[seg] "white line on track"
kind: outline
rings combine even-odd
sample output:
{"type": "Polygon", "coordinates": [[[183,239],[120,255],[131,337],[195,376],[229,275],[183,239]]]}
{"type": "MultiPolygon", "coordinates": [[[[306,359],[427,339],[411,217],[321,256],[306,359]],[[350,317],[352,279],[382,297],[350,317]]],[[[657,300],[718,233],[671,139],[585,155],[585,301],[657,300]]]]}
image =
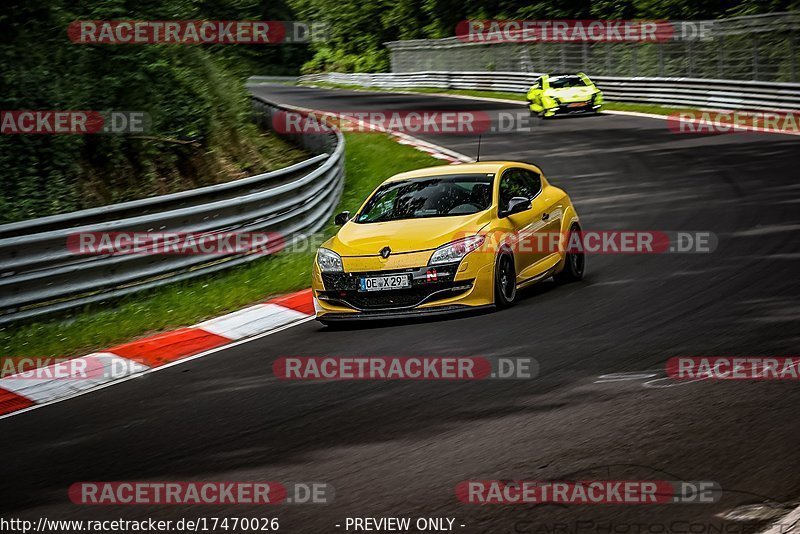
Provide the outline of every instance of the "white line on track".
{"type": "Polygon", "coordinates": [[[41,404],[36,404],[26,408],[0,416],[0,420],[19,415],[40,408],[71,399],[134,379],[159,371],[179,365],[243,344],[283,331],[315,319],[316,318],[312,315],[274,329],[245,338],[237,340],[227,344],[207,350],[198,354],[177,360],[158,367],[150,368],[145,371],[127,376],[118,380],[104,383],[92,388],[77,392],[73,395],[46,402],[41,404]]]}

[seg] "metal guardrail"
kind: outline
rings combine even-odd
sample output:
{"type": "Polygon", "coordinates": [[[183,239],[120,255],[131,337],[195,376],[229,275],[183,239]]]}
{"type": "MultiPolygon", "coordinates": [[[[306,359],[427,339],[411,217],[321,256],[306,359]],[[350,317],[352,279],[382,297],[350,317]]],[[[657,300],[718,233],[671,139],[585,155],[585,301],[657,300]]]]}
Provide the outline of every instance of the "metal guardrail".
{"type": "MultiPolygon", "coordinates": [[[[721,110],[800,110],[800,84],[788,83],[680,78],[629,78],[600,76],[592,78],[603,91],[606,100],[620,102],[658,104],[679,107],[692,107],[721,110]]],[[[541,73],[495,72],[429,72],[398,73],[352,74],[334,73],[300,76],[300,82],[324,82],[391,89],[430,87],[435,88],[526,93],[541,73]]]]}
{"type": "Polygon", "coordinates": [[[294,84],[298,80],[298,76],[251,76],[247,81],[246,85],[250,85],[262,83],[294,84]]]}
{"type": "Polygon", "coordinates": [[[800,82],[798,54],[800,50],[800,10],[711,20],[661,21],[673,25],[674,32],[670,39],[659,42],[495,42],[475,42],[456,38],[404,40],[385,43],[391,54],[392,72],[446,71],[551,72],[583,71],[592,77],[667,77],[788,82],[800,82]]]}
{"type": "MultiPolygon", "coordinates": [[[[344,181],[344,139],[340,131],[317,135],[286,135],[317,156],[286,168],[230,182],[177,193],[15,223],[0,225],[0,325],[16,322],[121,297],[140,291],[204,275],[246,263],[263,256],[259,254],[191,255],[112,254],[92,256],[73,254],[67,247],[68,236],[81,232],[187,232],[211,234],[225,232],[275,232],[287,241],[304,237],[320,230],[327,224],[341,195],[344,181]]],[[[286,108],[253,96],[254,118],[262,127],[271,128],[273,114],[286,108]]]]}

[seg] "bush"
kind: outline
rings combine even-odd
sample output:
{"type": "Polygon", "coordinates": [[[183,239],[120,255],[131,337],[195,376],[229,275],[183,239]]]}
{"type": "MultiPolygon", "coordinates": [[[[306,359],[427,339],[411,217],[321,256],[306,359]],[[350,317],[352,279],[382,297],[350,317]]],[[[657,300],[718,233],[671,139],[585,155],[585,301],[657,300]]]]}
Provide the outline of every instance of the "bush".
{"type": "MultiPolygon", "coordinates": [[[[123,110],[148,112],[152,122],[148,135],[0,135],[0,165],[3,169],[0,202],[0,223],[78,209],[227,180],[264,169],[260,135],[250,120],[250,102],[241,78],[246,71],[257,72],[258,56],[253,47],[186,45],[74,45],[67,38],[67,27],[73,20],[153,19],[247,18],[249,8],[255,19],[262,18],[260,3],[228,0],[215,7],[215,16],[203,16],[198,2],[173,0],[162,4],[119,0],[91,0],[87,2],[62,2],[58,0],[11,0],[0,23],[0,58],[4,67],[0,90],[3,110],[123,110]]],[[[265,46],[272,58],[293,52],[265,46]]]]}

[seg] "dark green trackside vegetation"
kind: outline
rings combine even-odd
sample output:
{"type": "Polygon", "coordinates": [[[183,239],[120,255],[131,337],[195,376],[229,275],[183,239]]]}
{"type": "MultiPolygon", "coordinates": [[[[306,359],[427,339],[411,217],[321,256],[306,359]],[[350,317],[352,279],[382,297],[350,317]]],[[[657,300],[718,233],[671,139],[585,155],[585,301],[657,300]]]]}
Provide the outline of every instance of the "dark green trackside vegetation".
{"type": "Polygon", "coordinates": [[[314,57],[304,65],[304,72],[338,71],[343,72],[377,72],[390,70],[388,50],[382,45],[387,41],[451,37],[460,21],[471,19],[667,19],[676,20],[709,19],[798,9],[799,0],[617,0],[447,0],[287,0],[299,18],[328,22],[329,28],[329,41],[314,45],[314,57]]]}
{"type": "Polygon", "coordinates": [[[181,190],[229,180],[286,165],[304,158],[306,154],[276,137],[262,135],[250,120],[250,104],[242,80],[252,73],[284,74],[296,71],[309,54],[306,46],[104,45],[73,44],[67,36],[67,26],[74,20],[153,19],[291,19],[291,14],[277,2],[222,2],[114,0],[65,1],[61,0],[5,0],[0,17],[0,110],[131,110],[148,112],[153,125],[146,135],[0,135],[0,223],[14,221],[181,190]]]}

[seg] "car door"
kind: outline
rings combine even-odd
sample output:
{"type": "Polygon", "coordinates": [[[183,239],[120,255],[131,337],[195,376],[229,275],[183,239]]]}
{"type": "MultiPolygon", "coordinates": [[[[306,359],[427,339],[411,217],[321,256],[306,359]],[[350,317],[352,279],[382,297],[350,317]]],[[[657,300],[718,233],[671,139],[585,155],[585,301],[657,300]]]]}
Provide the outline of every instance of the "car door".
{"type": "Polygon", "coordinates": [[[525,197],[532,201],[532,208],[506,217],[513,234],[512,248],[514,252],[515,265],[518,283],[523,281],[530,276],[531,268],[545,257],[545,252],[540,245],[547,222],[542,219],[544,205],[539,196],[541,188],[536,186],[530,175],[520,168],[511,168],[503,172],[500,181],[498,202],[499,214],[503,214],[507,210],[510,200],[515,197],[525,197]]]}
{"type": "Polygon", "coordinates": [[[519,169],[521,179],[525,181],[529,190],[534,191],[534,195],[532,205],[538,221],[536,232],[537,240],[535,244],[537,248],[531,263],[532,269],[524,274],[526,278],[534,277],[551,267],[550,262],[540,263],[549,257],[554,257],[558,252],[558,239],[561,228],[561,221],[564,215],[564,211],[560,196],[554,194],[555,189],[550,186],[542,187],[542,178],[540,174],[529,169],[519,169]]]}

